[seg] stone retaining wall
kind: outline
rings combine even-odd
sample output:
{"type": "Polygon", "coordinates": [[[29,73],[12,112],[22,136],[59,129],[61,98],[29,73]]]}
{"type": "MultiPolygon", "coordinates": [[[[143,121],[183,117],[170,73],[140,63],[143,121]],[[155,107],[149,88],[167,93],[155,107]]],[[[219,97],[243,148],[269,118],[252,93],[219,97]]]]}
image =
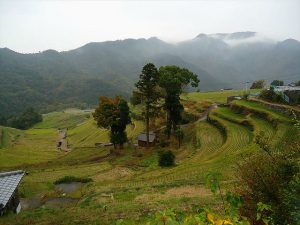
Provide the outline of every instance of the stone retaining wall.
{"type": "Polygon", "coordinates": [[[261,101],[257,99],[250,99],[250,101],[253,101],[258,102],[271,109],[278,112],[286,115],[292,117],[293,115],[291,111],[292,110],[293,110],[293,111],[296,115],[299,120],[300,118],[300,110],[296,109],[292,109],[291,108],[284,105],[275,104],[269,103],[262,101],[261,101]]]}

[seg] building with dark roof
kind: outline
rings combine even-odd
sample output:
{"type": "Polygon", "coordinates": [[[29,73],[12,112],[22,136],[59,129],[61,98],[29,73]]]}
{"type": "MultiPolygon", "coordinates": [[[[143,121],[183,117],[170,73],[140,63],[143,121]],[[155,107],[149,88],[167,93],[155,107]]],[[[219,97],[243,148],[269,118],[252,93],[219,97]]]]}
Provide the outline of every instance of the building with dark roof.
{"type": "MultiPolygon", "coordinates": [[[[147,147],[147,134],[145,133],[141,133],[140,135],[139,133],[137,140],[138,138],[138,146],[143,147],[147,147]]],[[[151,132],[150,134],[149,132],[149,147],[153,147],[155,144],[156,140],[156,136],[155,134],[151,132]]]]}
{"type": "Polygon", "coordinates": [[[228,96],[227,99],[227,104],[230,104],[232,101],[237,100],[243,99],[239,96],[228,96]]]}
{"type": "Polygon", "coordinates": [[[19,170],[17,171],[13,171],[0,173],[0,216],[4,214],[5,212],[10,211],[17,213],[21,210],[21,207],[18,192],[18,186],[26,172],[19,170]]]}

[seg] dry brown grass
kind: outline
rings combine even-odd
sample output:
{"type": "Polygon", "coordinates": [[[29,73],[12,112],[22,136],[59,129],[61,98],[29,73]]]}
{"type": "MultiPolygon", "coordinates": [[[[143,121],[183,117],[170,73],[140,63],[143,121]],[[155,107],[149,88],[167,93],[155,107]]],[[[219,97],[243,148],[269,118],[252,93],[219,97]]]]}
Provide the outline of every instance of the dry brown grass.
{"type": "Polygon", "coordinates": [[[133,171],[127,168],[121,167],[116,167],[111,170],[98,174],[93,177],[93,180],[98,181],[102,181],[106,180],[106,181],[110,180],[114,180],[126,177],[129,177],[133,175],[133,171]]]}
{"type": "Polygon", "coordinates": [[[166,200],[172,198],[192,197],[204,197],[211,196],[212,194],[210,190],[203,187],[196,186],[192,186],[188,185],[189,186],[176,187],[168,189],[165,193],[149,193],[140,195],[135,198],[136,201],[155,201],[166,200]]]}
{"type": "Polygon", "coordinates": [[[172,188],[167,190],[165,193],[166,196],[173,197],[200,197],[207,196],[211,195],[211,191],[208,189],[204,187],[192,186],[188,185],[190,186],[185,186],[172,188]]]}

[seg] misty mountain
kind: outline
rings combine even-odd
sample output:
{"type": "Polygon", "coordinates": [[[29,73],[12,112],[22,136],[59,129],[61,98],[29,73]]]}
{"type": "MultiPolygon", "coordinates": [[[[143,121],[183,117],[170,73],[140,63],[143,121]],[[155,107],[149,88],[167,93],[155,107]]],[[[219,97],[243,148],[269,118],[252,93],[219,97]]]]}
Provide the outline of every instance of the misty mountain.
{"type": "Polygon", "coordinates": [[[300,42],[290,39],[280,42],[271,41],[264,39],[260,39],[258,34],[254,32],[238,32],[230,34],[221,33],[215,34],[201,34],[190,40],[175,44],[170,44],[156,38],[142,39],[130,39],[113,41],[89,43],[74,50],[59,52],[51,50],[33,54],[21,54],[6,48],[0,49],[0,115],[10,115],[20,112],[26,107],[32,106],[43,112],[74,106],[79,107],[91,107],[97,103],[99,95],[121,95],[129,97],[142,68],[147,62],[152,62],[158,67],[164,65],[176,65],[187,68],[200,76],[200,90],[213,90],[223,88],[242,88],[245,81],[253,81],[257,79],[265,79],[269,81],[279,79],[288,82],[300,79],[300,42]]]}

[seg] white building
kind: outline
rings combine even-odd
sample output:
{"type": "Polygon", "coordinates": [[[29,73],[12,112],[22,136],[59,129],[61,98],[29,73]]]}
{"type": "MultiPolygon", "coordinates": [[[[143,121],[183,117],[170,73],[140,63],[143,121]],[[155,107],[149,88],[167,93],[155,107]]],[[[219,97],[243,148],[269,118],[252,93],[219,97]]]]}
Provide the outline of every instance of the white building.
{"type": "Polygon", "coordinates": [[[270,86],[273,87],[275,92],[279,92],[290,91],[300,91],[300,86],[270,86]]]}

